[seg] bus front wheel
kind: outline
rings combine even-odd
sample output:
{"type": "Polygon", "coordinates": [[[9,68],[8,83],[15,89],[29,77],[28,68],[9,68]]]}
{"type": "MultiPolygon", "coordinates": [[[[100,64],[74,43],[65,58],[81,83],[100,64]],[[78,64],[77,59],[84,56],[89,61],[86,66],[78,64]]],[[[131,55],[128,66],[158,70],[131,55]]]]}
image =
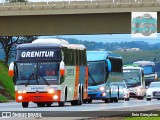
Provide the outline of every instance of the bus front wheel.
{"type": "Polygon", "coordinates": [[[108,98],[107,97],[104,101],[106,102],[104,103],[110,103],[110,99],[108,98]]]}
{"type": "Polygon", "coordinates": [[[129,101],[129,98],[125,98],[125,101],[129,101]]]}
{"type": "Polygon", "coordinates": [[[23,108],[27,108],[29,104],[29,102],[22,102],[22,106],[23,108]]]}
{"type": "Polygon", "coordinates": [[[39,107],[45,107],[45,103],[41,102],[38,102],[37,105],[39,107]]]}
{"type": "Polygon", "coordinates": [[[151,98],[147,98],[146,97],[147,101],[151,101],[151,98]]]}

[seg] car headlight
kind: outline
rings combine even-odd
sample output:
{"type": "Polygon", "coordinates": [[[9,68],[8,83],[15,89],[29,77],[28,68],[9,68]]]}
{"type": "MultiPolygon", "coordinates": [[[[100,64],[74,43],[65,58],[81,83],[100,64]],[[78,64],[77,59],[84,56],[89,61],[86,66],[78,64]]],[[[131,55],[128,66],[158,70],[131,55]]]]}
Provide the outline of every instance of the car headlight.
{"type": "Polygon", "coordinates": [[[104,91],[106,89],[104,88],[106,87],[103,86],[99,87],[99,89],[100,91],[104,91]]]}

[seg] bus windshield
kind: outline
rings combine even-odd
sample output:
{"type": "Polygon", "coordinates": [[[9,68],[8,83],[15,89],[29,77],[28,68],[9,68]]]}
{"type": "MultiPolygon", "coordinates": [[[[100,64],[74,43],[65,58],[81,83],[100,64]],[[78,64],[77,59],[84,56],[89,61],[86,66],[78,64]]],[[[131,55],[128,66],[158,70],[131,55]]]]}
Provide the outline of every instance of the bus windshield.
{"type": "Polygon", "coordinates": [[[134,70],[136,69],[132,70],[134,69],[129,69],[127,70],[126,68],[124,71],[123,69],[123,74],[124,80],[128,88],[129,87],[135,87],[141,85],[141,81],[140,70],[134,70]]]}
{"type": "Polygon", "coordinates": [[[16,84],[21,85],[47,85],[45,84],[50,85],[54,85],[59,83],[59,67],[58,63],[54,62],[45,62],[43,63],[17,63],[17,79],[16,84]]]}
{"type": "Polygon", "coordinates": [[[106,66],[105,61],[97,61],[95,62],[88,62],[89,70],[89,83],[88,84],[89,86],[93,86],[97,85],[102,84],[105,82],[106,70],[106,66]]]}
{"type": "Polygon", "coordinates": [[[154,66],[150,65],[145,65],[147,66],[139,66],[142,67],[144,69],[144,73],[145,75],[154,73],[154,66]]]}

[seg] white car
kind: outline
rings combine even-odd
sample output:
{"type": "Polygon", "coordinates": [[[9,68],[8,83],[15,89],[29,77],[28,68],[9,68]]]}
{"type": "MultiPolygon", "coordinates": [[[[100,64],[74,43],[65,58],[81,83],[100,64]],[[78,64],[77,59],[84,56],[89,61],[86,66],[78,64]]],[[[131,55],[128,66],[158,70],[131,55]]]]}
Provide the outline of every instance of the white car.
{"type": "Polygon", "coordinates": [[[160,82],[151,82],[146,92],[146,97],[147,101],[151,101],[151,99],[155,99],[160,100],[160,82]]]}

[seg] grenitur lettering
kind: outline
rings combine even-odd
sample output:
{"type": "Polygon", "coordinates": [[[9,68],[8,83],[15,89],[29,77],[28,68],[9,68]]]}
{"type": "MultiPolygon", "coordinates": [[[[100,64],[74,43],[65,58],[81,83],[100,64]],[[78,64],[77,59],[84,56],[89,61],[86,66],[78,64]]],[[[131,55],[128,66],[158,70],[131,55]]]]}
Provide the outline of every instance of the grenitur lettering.
{"type": "Polygon", "coordinates": [[[54,51],[34,51],[30,52],[22,52],[21,55],[22,58],[33,57],[53,57],[54,55],[54,51]]]}

